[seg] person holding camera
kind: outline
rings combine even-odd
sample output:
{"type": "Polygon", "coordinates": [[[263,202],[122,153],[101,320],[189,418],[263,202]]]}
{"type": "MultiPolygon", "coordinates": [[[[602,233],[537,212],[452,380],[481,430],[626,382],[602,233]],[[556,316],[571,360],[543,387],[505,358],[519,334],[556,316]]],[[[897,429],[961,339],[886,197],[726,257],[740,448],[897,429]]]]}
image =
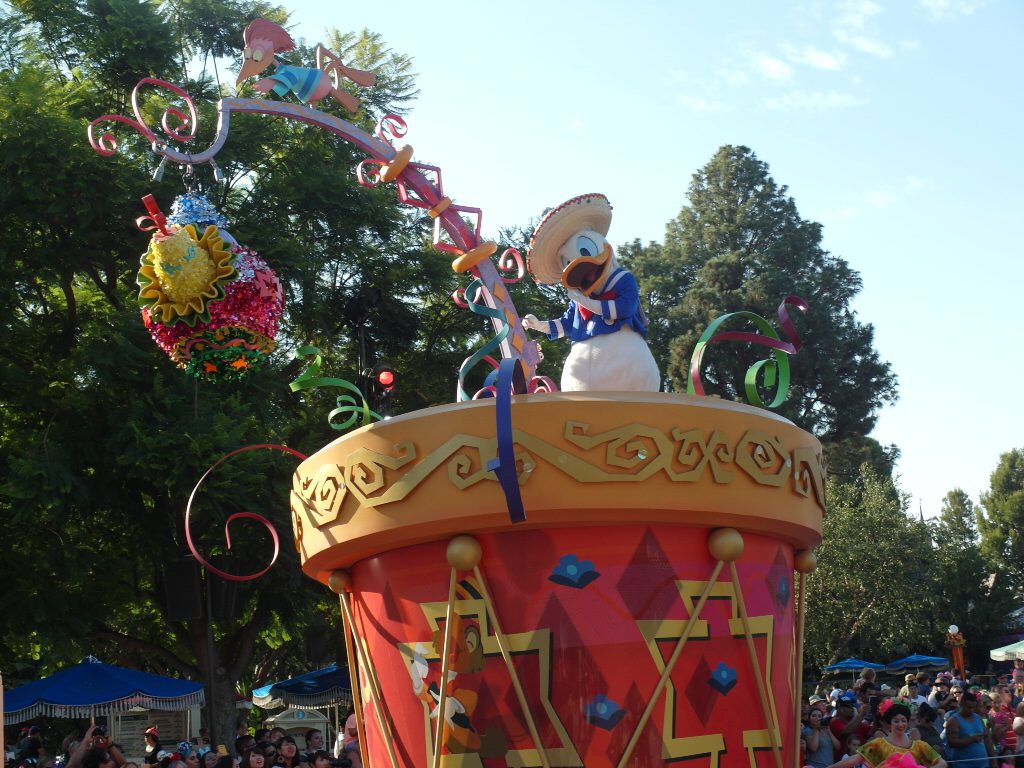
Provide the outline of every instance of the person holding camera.
{"type": "Polygon", "coordinates": [[[858,704],[857,698],[849,694],[843,694],[837,700],[837,706],[836,713],[829,722],[829,728],[840,744],[844,744],[849,736],[855,734],[864,742],[868,740],[870,732],[870,724],[866,719],[869,715],[869,704],[866,702],[858,704]]]}

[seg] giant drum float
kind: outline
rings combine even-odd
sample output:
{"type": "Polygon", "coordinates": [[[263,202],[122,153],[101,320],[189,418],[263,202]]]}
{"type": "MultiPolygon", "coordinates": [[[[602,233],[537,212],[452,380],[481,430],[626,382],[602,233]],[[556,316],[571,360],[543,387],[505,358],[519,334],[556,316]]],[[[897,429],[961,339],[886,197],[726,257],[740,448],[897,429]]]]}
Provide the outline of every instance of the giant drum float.
{"type": "Polygon", "coordinates": [[[488,466],[498,453],[494,398],[436,407],[373,424],[341,437],[299,465],[290,499],[294,533],[306,573],[340,592],[352,658],[358,660],[364,755],[372,766],[560,766],[660,766],[691,759],[703,766],[792,766],[796,764],[803,575],[812,570],[825,506],[820,446],[816,439],[770,411],[712,398],[673,394],[575,392],[521,395],[511,398],[512,441],[526,520],[513,523],[502,490],[488,466]],[[434,754],[439,713],[446,712],[439,756],[434,754]]]}

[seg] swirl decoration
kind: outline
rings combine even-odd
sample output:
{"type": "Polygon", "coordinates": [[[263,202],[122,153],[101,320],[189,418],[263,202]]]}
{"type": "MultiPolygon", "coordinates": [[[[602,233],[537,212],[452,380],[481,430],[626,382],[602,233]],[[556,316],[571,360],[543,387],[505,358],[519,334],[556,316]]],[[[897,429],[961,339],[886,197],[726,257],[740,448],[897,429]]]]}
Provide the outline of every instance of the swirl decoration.
{"type": "Polygon", "coordinates": [[[496,265],[503,282],[506,284],[514,284],[520,281],[524,277],[526,272],[524,259],[520,252],[514,248],[507,248],[498,259],[496,265]],[[513,276],[507,276],[507,273],[513,273],[513,276]]]}
{"type": "Polygon", "coordinates": [[[484,290],[484,281],[477,276],[464,290],[462,296],[467,308],[475,314],[490,319],[496,326],[500,325],[500,331],[471,355],[465,359],[459,369],[457,389],[457,397],[460,402],[472,399],[463,387],[467,373],[479,363],[486,360],[492,351],[498,348],[511,331],[511,326],[500,310],[489,307],[480,301],[484,290]]]}
{"type": "Polygon", "coordinates": [[[355,425],[361,420],[363,424],[369,424],[373,419],[380,420],[382,416],[371,410],[361,390],[355,385],[344,379],[321,376],[322,356],[316,346],[307,346],[299,349],[297,353],[300,357],[310,358],[309,365],[302,374],[289,384],[291,391],[297,392],[319,387],[338,387],[354,394],[340,394],[336,400],[336,408],[329,413],[327,419],[332,429],[343,431],[355,425]],[[334,420],[342,417],[346,418],[340,423],[334,420]]]}
{"type": "Polygon", "coordinates": [[[376,188],[381,182],[381,170],[385,163],[384,161],[378,158],[367,158],[360,162],[356,169],[357,180],[360,185],[366,188],[376,188]]]}
{"type": "Polygon", "coordinates": [[[225,542],[228,550],[232,547],[230,532],[231,522],[240,519],[249,519],[257,521],[269,532],[273,545],[273,553],[269,562],[263,569],[251,574],[243,575],[231,574],[219,569],[204,558],[195,545],[190,527],[190,518],[193,504],[197,493],[204,482],[218,467],[233,456],[250,451],[264,449],[274,450],[292,455],[302,461],[308,457],[287,446],[275,444],[253,444],[231,451],[208,468],[192,490],[185,510],[185,535],[188,547],[195,558],[206,570],[224,579],[237,582],[256,580],[270,570],[279,555],[280,543],[278,534],[272,523],[263,516],[252,512],[237,512],[229,516],[224,527],[225,542]]]}
{"type": "Polygon", "coordinates": [[[408,131],[408,126],[405,120],[399,116],[394,114],[387,114],[380,119],[377,124],[375,130],[375,134],[377,138],[386,143],[393,146],[395,139],[404,137],[408,131]]]}
{"type": "Polygon", "coordinates": [[[770,348],[769,358],[755,363],[749,367],[744,378],[744,389],[748,403],[760,407],[775,408],[781,405],[787,397],[790,381],[789,355],[798,353],[803,344],[798,333],[789,316],[787,306],[793,306],[803,312],[807,312],[808,306],[805,300],[795,295],[787,295],[777,309],[780,326],[790,341],[782,341],[777,333],[765,319],[753,312],[743,311],[726,314],[713,321],[701,336],[694,348],[691,358],[687,394],[705,395],[701,377],[702,358],[707,346],[724,341],[740,341],[770,348]],[[733,318],[741,318],[751,321],[758,329],[757,333],[742,331],[728,331],[717,334],[718,328],[733,318]],[[758,391],[758,375],[763,372],[763,386],[776,388],[775,398],[766,406],[758,391]]]}
{"type": "Polygon", "coordinates": [[[135,119],[113,114],[103,115],[90,122],[87,131],[90,145],[96,152],[105,157],[111,157],[118,149],[118,142],[111,133],[106,132],[94,137],[94,127],[103,122],[109,121],[118,122],[132,127],[152,144],[157,142],[157,135],[145,122],[140,110],[138,97],[141,88],[146,85],[152,85],[169,90],[182,98],[187,106],[188,114],[173,106],[166,107],[161,119],[161,128],[170,140],[185,143],[195,138],[198,125],[198,116],[194,105],[188,93],[179,87],[160,79],[147,77],[138,82],[132,92],[131,101],[135,119]],[[178,121],[177,126],[170,123],[171,119],[178,121]],[[192,132],[184,132],[190,127],[192,132]]]}

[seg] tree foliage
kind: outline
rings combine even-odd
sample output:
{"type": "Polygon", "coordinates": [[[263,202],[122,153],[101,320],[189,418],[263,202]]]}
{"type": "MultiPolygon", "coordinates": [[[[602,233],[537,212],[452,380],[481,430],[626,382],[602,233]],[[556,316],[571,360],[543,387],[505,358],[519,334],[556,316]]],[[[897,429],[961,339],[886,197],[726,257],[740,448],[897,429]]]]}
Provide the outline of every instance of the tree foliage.
{"type": "Polygon", "coordinates": [[[1002,635],[1007,629],[1008,616],[1015,607],[1010,583],[995,564],[982,553],[976,521],[977,512],[970,498],[961,489],[953,489],[944,498],[935,534],[936,548],[933,564],[938,590],[935,606],[938,621],[962,627],[969,643],[966,650],[970,658],[986,667],[989,661],[987,654],[989,641],[1002,635]]]}
{"type": "Polygon", "coordinates": [[[1000,570],[1018,590],[1024,587],[1024,508],[1024,449],[1013,449],[1001,455],[997,466],[991,476],[989,490],[982,495],[978,519],[984,553],[998,565],[1000,570]]]}
{"type": "Polygon", "coordinates": [[[850,654],[877,661],[936,647],[940,618],[935,615],[936,586],[934,581],[932,539],[928,525],[907,514],[906,501],[889,477],[876,474],[865,466],[856,482],[830,485],[827,492],[828,512],[823,521],[823,541],[817,550],[818,567],[811,576],[806,616],[806,658],[820,668],[850,654]]]}
{"type": "MultiPolygon", "coordinates": [[[[671,388],[685,390],[691,351],[710,322],[724,313],[748,310],[774,320],[777,307],[784,296],[797,293],[811,305],[805,318],[795,318],[806,346],[792,359],[793,379],[789,401],[778,410],[828,443],[869,435],[880,407],[896,398],[896,377],[873,347],[873,327],[858,320],[850,304],[861,288],[860,276],[848,263],[821,248],[822,225],[801,218],[792,197],[768,174],[768,166],[745,146],[723,146],[705,167],[695,173],[688,192],[689,203],[667,227],[664,244],[644,247],[635,241],[621,252],[636,274],[652,320],[650,342],[671,388]]],[[[733,399],[740,397],[745,370],[765,352],[735,344],[716,346],[708,355],[704,377],[708,391],[733,399]]]]}
{"type": "MultiPolygon", "coordinates": [[[[208,384],[187,378],[153,344],[139,319],[135,274],[146,240],[131,224],[142,212],[138,198],[152,191],[166,211],[183,188],[172,168],[160,183],[149,180],[155,163],[145,141],[121,129],[121,152],[107,160],[86,144],[86,124],[103,113],[130,114],[130,91],[140,77],[153,76],[179,83],[198,100],[201,131],[194,148],[204,148],[212,134],[221,76],[214,57],[237,51],[245,24],[258,14],[285,22],[284,10],[261,2],[194,0],[155,3],[132,0],[15,0],[0,22],[5,47],[0,82],[0,340],[0,534],[10,545],[0,610],[20,620],[0,626],[0,665],[9,684],[36,677],[93,653],[108,661],[202,680],[214,668],[218,734],[232,734],[234,690],[340,659],[335,601],[327,591],[301,575],[291,540],[286,498],[293,464],[271,452],[243,454],[217,471],[199,495],[193,529],[204,551],[226,554],[220,529],[226,516],[241,509],[265,513],[283,534],[283,560],[244,595],[239,620],[215,620],[215,656],[207,659],[204,620],[173,623],[166,620],[164,566],[184,552],[183,512],[189,492],[207,467],[231,449],[250,443],[283,443],[309,454],[336,436],[325,421],[335,394],[315,391],[296,398],[286,387],[302,367],[293,362],[295,348],[312,341],[324,351],[328,374],[354,378],[360,328],[371,360],[388,357],[400,373],[397,410],[451,399],[454,376],[467,341],[484,330],[469,313],[455,310],[448,298],[458,282],[446,259],[429,249],[429,222],[401,210],[391,189],[362,189],[353,176],[359,153],[339,140],[302,124],[238,115],[218,162],[228,175],[226,185],[208,185],[211,198],[228,217],[233,235],[265,256],[284,283],[288,308],[272,365],[241,383],[208,384]],[[366,286],[381,290],[383,301],[357,324],[343,310],[366,286]],[[417,387],[403,387],[402,372],[416,370],[417,387]],[[188,78],[198,60],[214,69],[188,78]]],[[[385,110],[407,108],[416,91],[408,57],[390,51],[378,35],[365,31],[331,37],[349,63],[378,71],[381,85],[358,93],[364,107],[350,120],[368,131],[385,110]]],[[[266,532],[243,525],[232,532],[234,568],[246,574],[259,569],[270,555],[266,532]]],[[[168,95],[145,91],[140,108],[157,125],[168,95]]],[[[291,56],[309,63],[312,53],[305,46],[291,56]]]]}

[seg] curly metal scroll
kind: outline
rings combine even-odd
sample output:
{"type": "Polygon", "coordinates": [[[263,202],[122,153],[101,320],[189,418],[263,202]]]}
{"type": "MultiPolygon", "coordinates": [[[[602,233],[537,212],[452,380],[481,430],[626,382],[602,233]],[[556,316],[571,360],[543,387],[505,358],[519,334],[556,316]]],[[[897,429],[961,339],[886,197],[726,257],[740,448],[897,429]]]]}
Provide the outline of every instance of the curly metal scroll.
{"type": "Polygon", "coordinates": [[[791,305],[804,312],[809,308],[805,300],[795,295],[787,295],[778,307],[779,324],[791,341],[782,341],[777,333],[765,319],[755,313],[747,311],[729,313],[718,318],[709,325],[696,344],[691,359],[687,393],[705,395],[700,375],[702,359],[706,346],[724,341],[743,341],[771,348],[770,358],[755,363],[748,368],[744,380],[745,395],[750,404],[762,407],[775,408],[784,402],[788,393],[790,378],[789,354],[797,354],[802,347],[802,342],[788,314],[787,305],[791,305]],[[716,332],[724,323],[735,317],[751,320],[758,329],[758,333],[739,331],[716,332]],[[776,386],[776,394],[771,403],[765,405],[758,391],[757,377],[763,371],[765,387],[776,386]]]}
{"type": "Polygon", "coordinates": [[[253,444],[231,451],[209,467],[197,483],[189,497],[185,513],[185,536],[189,549],[198,562],[208,571],[226,580],[239,582],[254,580],[267,573],[276,561],[280,550],[278,533],[272,524],[264,516],[251,512],[238,512],[229,516],[224,527],[225,542],[229,551],[231,547],[230,524],[237,519],[255,519],[269,531],[273,544],[273,553],[269,563],[261,570],[253,574],[241,575],[230,574],[217,568],[205,559],[195,546],[190,528],[190,519],[192,507],[197,493],[204,482],[218,467],[230,458],[238,454],[254,450],[267,449],[283,452],[294,456],[301,460],[306,460],[306,456],[295,450],[286,446],[274,444],[253,444]]]}
{"type": "Polygon", "coordinates": [[[98,138],[94,136],[93,127],[104,121],[119,122],[130,126],[152,143],[158,140],[156,134],[145,122],[138,103],[138,93],[143,86],[149,84],[169,90],[184,99],[188,109],[188,116],[172,105],[166,108],[161,118],[161,128],[170,139],[180,142],[188,142],[196,137],[198,118],[195,107],[188,93],[179,87],[160,79],[147,77],[138,82],[132,92],[131,100],[135,119],[113,114],[103,115],[91,121],[88,127],[88,138],[91,146],[96,152],[105,157],[112,156],[118,149],[116,138],[109,132],[102,133],[98,138]],[[177,126],[169,124],[169,117],[180,122],[177,126]],[[191,133],[183,133],[183,129],[191,127],[191,133]]]}
{"type": "Polygon", "coordinates": [[[394,114],[387,114],[380,119],[377,124],[375,130],[375,134],[380,140],[389,144],[393,145],[394,139],[404,137],[408,131],[408,126],[405,120],[399,116],[394,114]]]}
{"type": "Polygon", "coordinates": [[[507,248],[498,259],[496,265],[502,279],[505,284],[513,284],[519,282],[524,276],[526,271],[525,264],[522,254],[516,248],[507,248]],[[506,276],[506,273],[514,273],[510,276],[506,276]]]}

